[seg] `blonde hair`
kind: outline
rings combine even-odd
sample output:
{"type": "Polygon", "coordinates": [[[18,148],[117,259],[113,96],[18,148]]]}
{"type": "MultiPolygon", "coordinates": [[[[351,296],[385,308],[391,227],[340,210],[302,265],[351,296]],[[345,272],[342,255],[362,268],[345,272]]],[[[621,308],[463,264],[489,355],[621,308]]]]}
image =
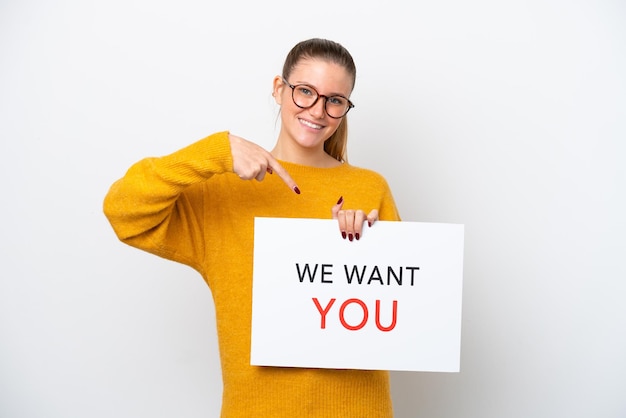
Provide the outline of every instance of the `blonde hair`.
{"type": "MultiPolygon", "coordinates": [[[[336,42],[324,39],[317,38],[313,38],[297,43],[288,54],[284,62],[282,75],[284,79],[288,79],[292,71],[301,60],[306,59],[321,59],[342,66],[352,78],[351,92],[353,90],[356,79],[356,67],[352,57],[348,50],[340,44],[336,42]]],[[[335,132],[324,142],[324,151],[339,161],[347,162],[347,139],[348,133],[347,116],[344,116],[335,132]]]]}

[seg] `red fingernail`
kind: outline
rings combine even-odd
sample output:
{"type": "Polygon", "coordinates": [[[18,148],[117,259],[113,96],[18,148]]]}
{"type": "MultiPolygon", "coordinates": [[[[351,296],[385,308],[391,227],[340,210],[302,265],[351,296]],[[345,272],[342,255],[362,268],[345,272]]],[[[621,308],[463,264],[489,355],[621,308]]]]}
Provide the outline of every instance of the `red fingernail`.
{"type": "Polygon", "coordinates": [[[350,234],[348,236],[349,241],[353,241],[353,236],[354,235],[350,234]]]}
{"type": "Polygon", "coordinates": [[[368,226],[371,227],[372,226],[372,222],[370,221],[368,221],[368,226]]]}
{"type": "Polygon", "coordinates": [[[356,240],[359,240],[360,238],[360,234],[356,233],[355,236],[356,240]]]}
{"type": "Polygon", "coordinates": [[[298,187],[296,186],[295,185],[293,189],[296,194],[300,194],[301,193],[298,187]]]}
{"type": "Polygon", "coordinates": [[[346,233],[347,232],[343,231],[341,233],[343,239],[347,238],[346,237],[346,233]]]}
{"type": "Polygon", "coordinates": [[[341,196],[337,202],[336,204],[338,205],[342,203],[343,201],[343,196],[341,196]]]}

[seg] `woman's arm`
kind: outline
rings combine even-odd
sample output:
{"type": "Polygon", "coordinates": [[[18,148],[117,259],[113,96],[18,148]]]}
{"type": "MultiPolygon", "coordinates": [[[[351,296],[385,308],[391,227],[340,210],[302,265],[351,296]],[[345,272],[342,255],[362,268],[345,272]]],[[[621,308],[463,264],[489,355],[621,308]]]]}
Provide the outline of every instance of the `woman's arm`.
{"type": "Polygon", "coordinates": [[[254,143],[223,131],[212,135],[164,157],[143,159],[132,166],[123,177],[112,185],[104,200],[104,212],[119,239],[128,244],[169,259],[185,263],[199,270],[206,252],[204,238],[204,215],[205,199],[211,198],[205,182],[214,175],[234,172],[243,180],[255,179],[261,181],[267,172],[278,174],[294,192],[299,193],[296,183],[270,153],[254,143]]]}
{"type": "Polygon", "coordinates": [[[104,212],[119,239],[128,244],[170,259],[186,263],[198,268],[199,259],[205,251],[202,231],[203,187],[202,183],[214,175],[233,171],[233,163],[228,132],[220,132],[207,137],[169,155],[158,158],[146,158],[132,165],[125,175],[111,186],[104,200],[104,212]]]}

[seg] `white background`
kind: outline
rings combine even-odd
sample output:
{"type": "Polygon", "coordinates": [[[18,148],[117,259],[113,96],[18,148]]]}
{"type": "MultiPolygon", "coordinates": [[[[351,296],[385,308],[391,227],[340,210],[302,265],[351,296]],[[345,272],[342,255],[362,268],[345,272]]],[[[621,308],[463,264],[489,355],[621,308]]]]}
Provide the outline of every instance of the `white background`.
{"type": "Polygon", "coordinates": [[[626,168],[626,7],[621,0],[444,1],[272,1],[170,2],[140,0],[84,1],[4,0],[0,2],[0,145],[2,190],[0,210],[0,416],[9,418],[160,417],[217,417],[220,405],[221,383],[210,291],[194,271],[127,247],[116,240],[100,209],[108,186],[139,158],[167,153],[223,128],[271,148],[278,129],[277,110],[270,95],[272,77],[280,72],[285,53],[298,41],[315,35],[338,40],[352,51],[359,71],[350,120],[350,161],[386,175],[404,220],[465,224],[465,240],[461,373],[392,373],[396,417],[514,418],[519,417],[622,417],[626,415],[626,266],[626,168]]]}

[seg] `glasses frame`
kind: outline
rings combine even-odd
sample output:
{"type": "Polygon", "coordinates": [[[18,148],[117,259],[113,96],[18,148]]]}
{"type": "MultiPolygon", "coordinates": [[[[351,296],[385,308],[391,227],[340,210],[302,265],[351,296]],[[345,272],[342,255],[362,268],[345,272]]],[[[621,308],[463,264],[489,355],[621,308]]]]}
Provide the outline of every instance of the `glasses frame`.
{"type": "Polygon", "coordinates": [[[294,104],[298,107],[302,109],[308,109],[313,107],[317,103],[320,98],[324,98],[324,110],[327,116],[334,119],[340,119],[346,116],[350,110],[356,106],[346,97],[338,94],[330,96],[320,94],[314,87],[308,84],[304,83],[294,85],[290,83],[283,77],[282,78],[283,82],[292,89],[292,100],[294,104]],[[295,99],[295,88],[300,86],[305,86],[316,93],[317,97],[316,98],[311,105],[305,107],[298,104],[295,99]],[[345,112],[342,116],[336,117],[329,114],[327,108],[328,100],[333,97],[340,97],[348,101],[348,106],[345,112]]]}

